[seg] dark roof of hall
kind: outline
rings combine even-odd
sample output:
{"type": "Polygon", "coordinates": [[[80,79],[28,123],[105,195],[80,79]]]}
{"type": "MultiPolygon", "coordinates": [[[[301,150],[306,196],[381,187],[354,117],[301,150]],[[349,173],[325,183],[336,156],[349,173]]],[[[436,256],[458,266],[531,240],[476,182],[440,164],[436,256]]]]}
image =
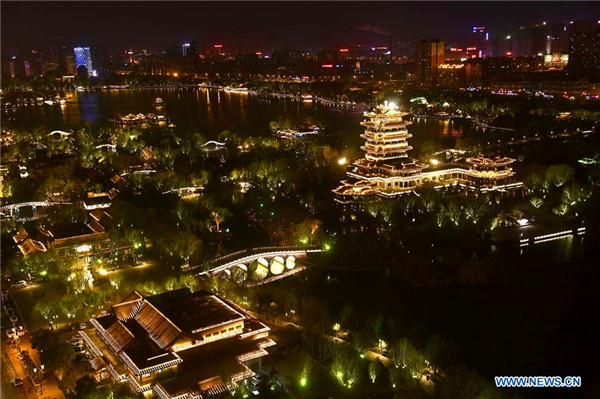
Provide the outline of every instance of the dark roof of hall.
{"type": "Polygon", "coordinates": [[[145,300],[149,302],[174,324],[182,330],[189,332],[196,330],[201,330],[212,326],[234,321],[244,319],[245,315],[237,311],[223,300],[216,296],[208,292],[203,290],[192,293],[186,288],[180,289],[146,297],[145,300]]]}

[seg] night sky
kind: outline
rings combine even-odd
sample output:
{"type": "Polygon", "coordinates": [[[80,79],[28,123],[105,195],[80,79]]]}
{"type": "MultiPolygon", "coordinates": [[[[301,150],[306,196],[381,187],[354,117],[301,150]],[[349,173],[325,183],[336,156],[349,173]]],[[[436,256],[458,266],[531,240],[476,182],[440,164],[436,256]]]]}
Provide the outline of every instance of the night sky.
{"type": "Polygon", "coordinates": [[[346,45],[350,43],[388,44],[389,38],[377,32],[391,31],[394,41],[414,41],[421,37],[438,38],[454,44],[464,44],[473,25],[487,26],[492,32],[503,32],[514,26],[546,22],[550,23],[581,19],[600,20],[600,2],[594,2],[441,2],[326,2],[219,2],[97,2],[93,3],[73,2],[2,2],[1,15],[2,48],[42,48],[79,45],[100,46],[112,51],[130,48],[156,50],[188,41],[197,41],[200,47],[221,43],[230,50],[268,50],[285,46],[312,47],[346,45]]]}

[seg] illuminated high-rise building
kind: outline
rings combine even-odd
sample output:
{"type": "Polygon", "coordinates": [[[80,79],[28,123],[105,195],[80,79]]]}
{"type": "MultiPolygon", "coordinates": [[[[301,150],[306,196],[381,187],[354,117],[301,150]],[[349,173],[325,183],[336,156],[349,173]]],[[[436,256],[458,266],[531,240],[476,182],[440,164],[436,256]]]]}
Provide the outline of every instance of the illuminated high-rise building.
{"type": "Polygon", "coordinates": [[[197,54],[197,43],[195,42],[190,42],[182,44],[182,54],[184,57],[189,56],[196,56],[197,54]]]}
{"type": "Polygon", "coordinates": [[[95,76],[95,72],[92,66],[92,60],[90,47],[75,47],[74,50],[76,67],[79,69],[79,67],[84,66],[87,70],[88,76],[95,76]]]}
{"type": "Polygon", "coordinates": [[[513,56],[542,56],[547,54],[560,53],[565,53],[567,49],[567,31],[565,26],[561,24],[550,24],[543,22],[538,24],[529,26],[522,26],[513,34],[508,35],[513,42],[513,48],[512,50],[513,56]]]}
{"type": "Polygon", "coordinates": [[[600,21],[595,22],[587,21],[577,21],[569,23],[568,27],[569,41],[569,49],[568,68],[577,74],[588,75],[592,77],[596,77],[600,76],[600,21]]]}
{"type": "Polygon", "coordinates": [[[76,75],[76,68],[75,62],[74,51],[70,48],[64,47],[56,49],[56,53],[57,57],[59,71],[64,74],[71,75],[76,75]]]}
{"type": "Polygon", "coordinates": [[[444,42],[437,39],[424,39],[417,42],[416,55],[417,77],[417,82],[423,85],[434,86],[438,84],[438,73],[439,65],[443,64],[445,60],[444,46],[444,42]]]}
{"type": "Polygon", "coordinates": [[[53,49],[45,49],[40,51],[41,74],[45,75],[58,69],[58,61],[57,52],[53,49]]]}
{"type": "Polygon", "coordinates": [[[481,26],[474,26],[471,33],[469,47],[473,47],[476,48],[475,52],[477,58],[483,58],[491,55],[490,48],[490,40],[489,33],[485,27],[481,26]]]}

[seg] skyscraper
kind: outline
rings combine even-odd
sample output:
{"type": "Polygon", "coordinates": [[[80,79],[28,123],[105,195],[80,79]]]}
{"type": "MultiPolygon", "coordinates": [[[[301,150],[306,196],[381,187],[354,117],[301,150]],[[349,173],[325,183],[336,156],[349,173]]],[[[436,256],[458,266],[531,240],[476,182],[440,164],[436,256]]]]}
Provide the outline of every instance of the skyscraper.
{"type": "Polygon", "coordinates": [[[578,21],[569,23],[567,31],[569,35],[569,55],[568,68],[575,73],[592,77],[596,77],[600,76],[600,21],[596,22],[586,21],[578,21]]]}
{"type": "Polygon", "coordinates": [[[197,54],[197,43],[195,42],[191,42],[187,43],[182,44],[182,54],[184,57],[189,56],[196,56],[197,54]]]}
{"type": "Polygon", "coordinates": [[[477,58],[483,58],[491,55],[490,52],[490,42],[489,33],[485,27],[481,26],[474,26],[471,33],[469,47],[475,47],[476,49],[477,58]]]}
{"type": "Polygon", "coordinates": [[[74,47],[75,60],[77,69],[82,66],[85,66],[87,70],[88,76],[95,76],[95,72],[92,66],[92,60],[90,47],[74,47]]]}
{"type": "Polygon", "coordinates": [[[56,71],[58,68],[58,59],[56,51],[53,49],[44,49],[40,51],[41,73],[46,76],[48,73],[56,71]]]}
{"type": "Polygon", "coordinates": [[[417,77],[417,82],[423,85],[434,86],[438,84],[438,71],[439,65],[443,64],[445,59],[444,52],[444,42],[437,39],[424,39],[417,42],[416,55],[417,77]]]}
{"type": "Polygon", "coordinates": [[[60,73],[71,75],[76,75],[76,68],[74,56],[74,52],[69,48],[65,47],[62,47],[56,50],[58,65],[60,73]]]}

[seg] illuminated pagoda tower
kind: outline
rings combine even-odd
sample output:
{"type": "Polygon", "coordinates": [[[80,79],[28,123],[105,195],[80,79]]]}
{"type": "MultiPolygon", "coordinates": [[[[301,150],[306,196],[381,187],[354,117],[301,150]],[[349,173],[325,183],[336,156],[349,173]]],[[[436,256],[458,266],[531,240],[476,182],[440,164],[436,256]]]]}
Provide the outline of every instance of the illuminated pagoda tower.
{"type": "Polygon", "coordinates": [[[467,190],[487,191],[496,190],[503,191],[519,187],[523,184],[513,180],[515,173],[512,169],[514,159],[503,157],[489,158],[482,155],[465,158],[464,151],[448,150],[453,156],[452,162],[442,162],[433,158],[430,166],[409,157],[408,152],[413,149],[407,142],[412,136],[406,128],[410,123],[402,118],[408,114],[401,112],[394,102],[386,102],[372,110],[364,113],[365,120],[360,124],[366,128],[361,137],[365,139],[365,144],[361,148],[365,153],[365,157],[357,160],[348,167],[347,174],[349,179],[342,181],[340,186],[333,190],[337,203],[354,203],[370,199],[375,195],[388,198],[412,192],[424,183],[432,183],[436,189],[458,186],[467,190]]]}
{"type": "Polygon", "coordinates": [[[408,143],[408,139],[412,137],[406,127],[411,123],[402,119],[407,113],[400,111],[394,102],[387,102],[364,114],[365,118],[361,125],[365,127],[365,132],[360,136],[365,139],[365,144],[361,148],[365,153],[365,157],[354,162],[349,168],[347,174],[351,179],[343,182],[334,192],[338,198],[344,198],[348,199],[376,193],[392,195],[402,191],[410,191],[416,187],[417,181],[410,178],[418,175],[429,166],[408,157],[408,151],[413,149],[408,143]]]}
{"type": "Polygon", "coordinates": [[[360,148],[366,153],[365,158],[368,161],[388,161],[408,158],[407,152],[413,148],[408,145],[407,139],[412,137],[406,127],[411,123],[402,120],[406,113],[401,112],[396,107],[394,103],[389,103],[386,101],[383,106],[380,106],[371,111],[364,114],[367,119],[360,123],[366,128],[365,133],[360,136],[366,140],[365,145],[360,148]]]}

